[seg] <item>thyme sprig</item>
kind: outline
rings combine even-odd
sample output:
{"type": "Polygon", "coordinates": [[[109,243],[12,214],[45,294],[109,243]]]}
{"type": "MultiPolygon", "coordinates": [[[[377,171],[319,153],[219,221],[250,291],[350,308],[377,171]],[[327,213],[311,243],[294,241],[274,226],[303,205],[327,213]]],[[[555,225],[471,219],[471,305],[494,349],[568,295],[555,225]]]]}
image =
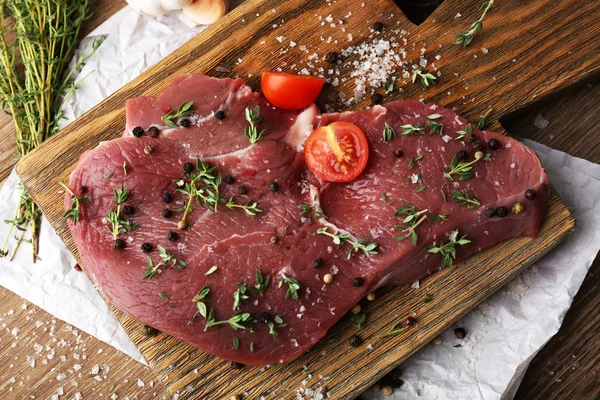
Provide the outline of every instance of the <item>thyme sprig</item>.
{"type": "Polygon", "coordinates": [[[345,232],[338,232],[332,233],[327,231],[327,227],[322,227],[318,229],[316,233],[326,235],[332,238],[334,243],[339,246],[346,243],[350,244],[352,247],[349,252],[347,258],[350,259],[354,253],[357,253],[358,251],[362,251],[366,254],[371,255],[378,254],[378,247],[376,243],[370,242],[368,238],[363,238],[356,241],[351,240],[350,235],[345,232]]]}
{"type": "Polygon", "coordinates": [[[311,206],[310,205],[302,204],[297,207],[301,210],[300,215],[308,215],[308,222],[312,224],[312,220],[313,216],[317,219],[320,219],[325,217],[324,213],[320,207],[315,205],[311,206]]]}
{"type": "Polygon", "coordinates": [[[391,138],[396,138],[397,136],[395,131],[386,121],[384,128],[382,135],[383,135],[383,140],[387,142],[388,142],[393,139],[391,138]]]}
{"type": "Polygon", "coordinates": [[[288,287],[288,288],[285,295],[285,298],[289,298],[291,296],[294,300],[299,301],[298,290],[302,289],[300,284],[296,279],[288,277],[282,274],[282,278],[279,283],[278,287],[281,288],[285,283],[288,287]]]}
{"type": "Polygon", "coordinates": [[[173,254],[169,252],[163,247],[161,245],[157,245],[157,249],[159,252],[160,262],[155,264],[151,258],[147,256],[147,264],[141,268],[147,270],[143,275],[141,279],[151,279],[157,274],[159,270],[164,269],[171,267],[178,270],[184,269],[188,265],[181,260],[176,259],[173,254]]]}
{"type": "Polygon", "coordinates": [[[386,94],[392,93],[394,91],[395,87],[395,81],[391,79],[384,83],[384,90],[386,94]]]}
{"type": "Polygon", "coordinates": [[[471,124],[467,124],[463,130],[457,131],[456,132],[458,136],[453,140],[465,140],[468,134],[469,136],[472,132],[472,128],[471,124]]]}
{"type": "Polygon", "coordinates": [[[414,158],[409,158],[409,169],[413,169],[415,165],[416,162],[421,160],[423,159],[423,155],[421,154],[414,158]]]}
{"type": "Polygon", "coordinates": [[[476,34],[480,33],[483,27],[483,21],[487,12],[492,6],[494,2],[493,0],[488,0],[483,3],[479,11],[483,10],[483,12],[479,19],[472,23],[467,31],[457,34],[454,44],[461,45],[464,47],[468,47],[471,42],[476,34]]]}
{"type": "Polygon", "coordinates": [[[416,228],[428,218],[427,209],[419,210],[413,205],[403,202],[405,206],[398,208],[394,214],[396,216],[404,216],[403,225],[396,225],[395,229],[402,231],[404,234],[394,237],[394,240],[398,241],[402,241],[409,237],[413,245],[416,246],[418,239],[418,235],[416,232],[416,228]]]}
{"type": "Polygon", "coordinates": [[[422,84],[424,88],[426,88],[433,84],[437,79],[434,75],[421,68],[414,70],[412,77],[412,82],[414,83],[419,79],[421,80],[421,84],[422,84]]]}
{"type": "Polygon", "coordinates": [[[418,126],[415,126],[411,124],[406,124],[401,126],[403,129],[402,135],[420,135],[424,134],[423,127],[419,124],[416,125],[418,126]]]}
{"type": "Polygon", "coordinates": [[[243,282],[239,282],[235,284],[235,285],[237,289],[234,293],[233,298],[234,296],[233,310],[239,309],[241,302],[247,300],[251,297],[246,294],[247,289],[248,291],[247,285],[243,282]]]}
{"type": "Polygon", "coordinates": [[[443,117],[439,114],[432,114],[427,116],[427,126],[430,127],[429,135],[434,134],[439,132],[440,135],[443,135],[443,124],[437,120],[443,117]]]}
{"type": "Polygon", "coordinates": [[[134,225],[128,218],[121,216],[121,207],[129,198],[130,192],[122,184],[120,189],[113,189],[114,198],[113,203],[117,205],[116,209],[111,209],[106,218],[111,227],[106,226],[107,231],[112,234],[114,242],[117,240],[119,235],[136,229],[140,226],[138,225],[134,225]]]}
{"type": "Polygon", "coordinates": [[[74,193],[64,182],[60,181],[59,184],[62,187],[71,195],[72,203],[70,208],[63,214],[63,218],[67,220],[70,219],[75,225],[79,221],[80,217],[80,207],[82,203],[89,204],[91,202],[87,198],[75,195],[74,193]]]}
{"type": "Polygon", "coordinates": [[[353,317],[353,326],[357,329],[361,329],[361,328],[364,323],[366,319],[367,314],[365,313],[360,313],[356,314],[353,314],[352,319],[353,317]]]}
{"type": "Polygon", "coordinates": [[[214,327],[218,327],[225,324],[230,326],[234,331],[247,329],[251,332],[254,332],[251,328],[244,326],[255,321],[248,312],[238,312],[234,314],[227,320],[217,321],[215,318],[215,312],[214,308],[211,308],[206,319],[205,328],[204,327],[205,332],[208,328],[214,327]]]}
{"type": "Polygon", "coordinates": [[[287,326],[287,322],[286,324],[280,315],[276,315],[273,321],[270,321],[266,324],[269,328],[269,333],[276,339],[274,340],[279,340],[279,335],[276,329],[274,328],[282,328],[287,326]]]}
{"type": "Polygon", "coordinates": [[[254,293],[259,295],[262,297],[269,283],[270,277],[270,275],[263,275],[261,271],[260,270],[256,270],[255,277],[256,285],[254,286],[249,286],[248,289],[249,290],[254,293]]]}
{"type": "Polygon", "coordinates": [[[246,214],[250,216],[254,216],[258,213],[263,211],[259,206],[259,202],[249,201],[244,205],[236,204],[233,200],[233,198],[230,198],[225,204],[229,209],[233,209],[237,208],[242,209],[246,212],[246,214]]]}
{"type": "Polygon", "coordinates": [[[452,196],[451,201],[459,202],[459,206],[467,205],[468,209],[473,209],[481,205],[475,193],[471,198],[466,188],[462,192],[454,190],[452,190],[452,196]]]}
{"type": "Polygon", "coordinates": [[[193,324],[195,318],[199,315],[206,319],[207,317],[207,308],[206,303],[211,301],[207,298],[210,292],[209,286],[205,286],[193,297],[192,301],[196,306],[197,311],[193,315],[188,322],[188,324],[193,324]]]}
{"type": "Polygon", "coordinates": [[[445,244],[442,242],[439,246],[435,246],[435,241],[434,244],[426,247],[427,252],[437,254],[441,254],[442,258],[442,268],[446,267],[451,268],[454,260],[456,259],[456,245],[464,246],[472,242],[466,238],[466,235],[463,235],[460,239],[456,240],[456,238],[458,235],[458,231],[453,231],[450,236],[450,240],[445,244]]]}
{"type": "Polygon", "coordinates": [[[456,154],[452,159],[449,167],[450,171],[444,173],[444,177],[449,180],[453,180],[452,175],[458,175],[461,181],[465,181],[468,180],[474,176],[474,173],[470,171],[472,171],[472,165],[479,161],[481,159],[476,157],[473,161],[468,162],[464,161],[459,162],[456,154]]]}
{"type": "Polygon", "coordinates": [[[482,130],[487,127],[488,123],[488,122],[486,119],[492,111],[494,109],[490,108],[486,113],[480,116],[477,120],[475,124],[478,129],[481,130],[482,130]]]}
{"type": "Polygon", "coordinates": [[[174,119],[179,118],[184,118],[190,116],[195,112],[192,110],[193,104],[193,100],[182,104],[176,109],[169,112],[161,118],[169,128],[178,128],[178,125],[174,121],[174,119]]]}
{"type": "Polygon", "coordinates": [[[253,109],[245,108],[245,119],[249,122],[250,126],[244,128],[244,134],[247,139],[253,144],[260,140],[263,136],[265,131],[264,129],[259,132],[256,125],[262,120],[260,116],[260,108],[257,104],[253,109]]]}

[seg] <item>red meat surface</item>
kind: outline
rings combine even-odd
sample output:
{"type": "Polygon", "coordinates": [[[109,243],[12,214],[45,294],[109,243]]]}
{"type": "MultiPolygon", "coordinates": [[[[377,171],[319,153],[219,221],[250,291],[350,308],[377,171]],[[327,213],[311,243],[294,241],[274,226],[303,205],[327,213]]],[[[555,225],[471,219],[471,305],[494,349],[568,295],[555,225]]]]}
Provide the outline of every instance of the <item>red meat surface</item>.
{"type": "MultiPolygon", "coordinates": [[[[467,162],[474,159],[473,143],[455,139],[468,122],[449,110],[405,99],[363,111],[320,115],[314,105],[299,113],[275,109],[239,79],[218,79],[200,75],[185,75],[174,80],[158,98],[140,97],[127,102],[127,124],[124,137],[106,142],[83,154],[70,178],[69,188],[90,201],[80,206],[81,220],[68,222],[85,269],[107,301],[142,322],[188,342],[214,355],[248,365],[263,365],[292,361],[322,338],[330,327],[362,298],[379,286],[410,284],[442,267],[441,255],[428,252],[426,246],[439,246],[465,234],[471,243],[456,247],[456,262],[513,236],[535,236],[543,218],[549,195],[547,177],[534,151],[513,139],[472,127],[476,141],[499,140],[498,150],[482,149],[490,158],[473,163],[473,178],[463,181],[443,177],[458,150],[467,150],[467,162]],[[302,143],[316,127],[340,120],[351,122],[363,129],[371,150],[366,170],[355,180],[347,183],[322,183],[305,168],[302,143]],[[196,203],[187,220],[188,229],[177,228],[188,196],[177,191],[174,181],[189,180],[182,165],[199,160],[210,163],[222,177],[231,176],[235,181],[219,184],[219,196],[240,205],[258,201],[261,211],[252,216],[220,203],[216,212],[196,203]],[[139,228],[118,235],[125,243],[124,249],[115,249],[113,236],[108,230],[107,214],[116,208],[113,191],[122,185],[131,193],[125,205],[134,206],[134,214],[126,217],[139,228]],[[249,312],[253,320],[236,331],[228,324],[206,328],[206,319],[196,314],[197,308],[192,299],[204,287],[210,288],[205,304],[218,321],[228,320],[236,313],[249,312]],[[409,204],[429,216],[415,229],[419,240],[397,240],[404,217],[395,215],[396,210],[409,204]],[[377,245],[377,255],[358,251],[348,258],[351,244],[334,245],[332,238],[316,231],[326,227],[328,233],[347,234],[352,242],[362,238],[377,245]],[[257,128],[265,131],[263,139],[252,145],[244,135],[245,109],[259,106],[262,119],[257,128]],[[194,104],[189,127],[168,128],[160,117],[191,100],[194,104]],[[233,309],[237,282],[254,287],[257,269],[270,280],[263,296],[247,291],[237,310],[233,309]],[[160,262],[159,245],[187,266],[176,270],[174,260],[150,279],[142,279],[149,257],[155,265],[160,262]],[[451,199],[453,189],[477,196],[480,205],[470,209],[451,199]],[[286,295],[288,284],[279,284],[285,276],[299,281],[298,300],[286,295]],[[160,129],[159,137],[133,137],[132,130],[138,126],[147,131],[152,125],[160,129]],[[444,132],[430,134],[428,116],[437,113],[444,132]],[[402,135],[403,125],[423,126],[423,135],[402,135]],[[486,209],[508,208],[507,217],[486,216],[486,209]],[[387,122],[398,136],[387,142],[381,136],[387,122]],[[266,315],[271,322],[279,315],[285,326],[275,322],[275,335],[262,320],[266,315]],[[300,209],[301,204],[323,211],[323,218],[300,209]],[[524,194],[527,189],[536,190],[535,200],[527,200],[524,194]],[[515,202],[525,205],[521,213],[510,212],[515,202]],[[174,200],[167,204],[160,199],[164,192],[170,193],[174,200]],[[140,247],[147,242],[154,248],[145,254],[140,247]],[[420,155],[424,156],[410,168],[409,161],[420,155]],[[172,209],[172,217],[163,217],[164,208],[172,209]],[[332,274],[332,283],[324,283],[324,274],[332,274]],[[168,233],[177,232],[177,239],[170,242],[168,233]],[[315,259],[323,260],[322,268],[315,268],[315,259]],[[214,112],[222,111],[226,117],[218,119],[214,112]],[[446,220],[435,222],[437,215],[445,215],[446,220]],[[205,275],[213,266],[218,267],[211,275],[205,275]],[[150,145],[151,155],[143,149],[150,145]]],[[[71,207],[72,198],[67,194],[64,207],[71,207]]]]}

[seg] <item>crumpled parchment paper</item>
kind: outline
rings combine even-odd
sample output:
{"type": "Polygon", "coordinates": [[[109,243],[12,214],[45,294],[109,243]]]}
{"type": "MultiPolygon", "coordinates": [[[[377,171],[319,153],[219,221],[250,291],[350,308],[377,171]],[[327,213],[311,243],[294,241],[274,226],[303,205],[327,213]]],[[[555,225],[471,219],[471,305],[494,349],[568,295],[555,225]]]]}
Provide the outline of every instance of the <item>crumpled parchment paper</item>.
{"type": "MultiPolygon", "coordinates": [[[[514,395],[529,362],[537,352],[558,330],[569,307],[600,247],[600,215],[596,212],[600,198],[600,166],[551,149],[537,143],[526,141],[539,154],[553,185],[578,219],[577,230],[563,243],[456,324],[469,332],[464,340],[457,340],[451,329],[443,334],[444,343],[440,345],[427,345],[402,365],[404,385],[394,393],[393,399],[508,399],[514,395]]],[[[111,345],[143,363],[142,357],[85,275],[72,269],[75,261],[45,220],[42,225],[40,255],[41,260],[34,264],[27,249],[20,250],[15,261],[0,258],[0,284],[63,320],[111,345]]],[[[79,76],[89,75],[65,105],[65,125],[88,110],[201,31],[204,27],[190,28],[180,21],[174,13],[154,19],[141,16],[128,7],[114,16],[83,41],[80,51],[88,52],[94,39],[105,34],[108,38],[84,68],[79,76]]],[[[0,192],[0,219],[12,218],[17,191],[17,176],[13,173],[0,192]]],[[[383,395],[366,391],[364,397],[384,399],[383,395]]],[[[6,226],[0,224],[0,237],[6,236],[6,226]]]]}

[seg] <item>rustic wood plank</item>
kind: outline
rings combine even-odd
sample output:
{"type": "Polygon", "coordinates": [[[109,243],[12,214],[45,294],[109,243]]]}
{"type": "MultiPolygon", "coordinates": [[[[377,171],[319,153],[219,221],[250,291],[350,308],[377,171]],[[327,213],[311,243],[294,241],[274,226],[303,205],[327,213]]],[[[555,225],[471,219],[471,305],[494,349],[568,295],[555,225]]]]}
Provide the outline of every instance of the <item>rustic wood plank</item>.
{"type": "MultiPolygon", "coordinates": [[[[529,104],[540,97],[555,93],[567,84],[586,78],[597,69],[598,50],[587,36],[597,34],[599,14],[589,4],[571,11],[565,23],[552,12],[545,12],[552,7],[548,1],[542,1],[527,10],[519,10],[518,17],[508,18],[506,13],[514,11],[509,2],[497,8],[495,20],[488,24],[498,28],[486,29],[482,35],[493,41],[488,45],[493,56],[481,63],[473,61],[481,48],[461,49],[447,45],[437,52],[443,57],[436,65],[443,70],[443,75],[438,85],[426,92],[413,85],[405,85],[403,96],[410,97],[426,96],[427,100],[454,107],[473,118],[493,103],[500,116],[529,104]],[[562,33],[546,39],[552,44],[562,36],[571,38],[576,50],[567,53],[538,43],[540,32],[549,35],[549,31],[562,33]],[[527,55],[522,59],[514,58],[517,42],[503,39],[502,30],[525,37],[518,50],[527,55]],[[574,28],[572,20],[586,17],[591,29],[584,32],[574,28]],[[557,61],[550,72],[544,64],[551,59],[557,61]],[[531,17],[543,11],[544,18],[531,17]],[[538,72],[545,68],[546,72],[542,78],[538,72]],[[532,21],[539,21],[538,25],[532,27],[532,21]],[[453,78],[455,72],[461,79],[453,78]]],[[[53,188],[58,175],[65,176],[73,167],[74,156],[103,139],[118,136],[123,126],[122,106],[126,98],[142,94],[155,94],[166,85],[172,76],[188,71],[217,73],[214,68],[218,65],[230,67],[232,74],[246,75],[276,65],[287,57],[283,54],[266,52],[258,46],[259,40],[273,40],[280,32],[264,29],[284,15],[286,36],[299,42],[318,30],[310,18],[315,12],[326,13],[350,9],[360,9],[358,4],[348,0],[329,7],[313,1],[299,7],[291,3],[267,2],[245,5],[230,15],[225,22],[214,27],[169,57],[142,77],[124,88],[86,116],[81,121],[93,134],[82,140],[75,127],[68,128],[43,150],[57,159],[51,166],[35,159],[20,164],[20,171],[31,189],[41,182],[53,188]],[[235,60],[246,54],[253,54],[251,61],[235,65],[235,60]],[[43,171],[42,176],[27,178],[28,171],[43,171]],[[69,152],[67,141],[75,141],[73,146],[79,150],[69,152]],[[280,15],[269,15],[274,3],[280,15]],[[243,47],[238,47],[242,37],[248,38],[243,47]],[[303,22],[290,24],[292,17],[303,22]],[[244,26],[239,23],[242,18],[247,19],[244,26]],[[59,155],[58,148],[68,151],[59,155]]],[[[461,306],[447,311],[447,317],[438,320],[425,309],[418,333],[404,341],[389,340],[394,343],[377,357],[365,361],[365,354],[353,360],[359,384],[352,388],[342,387],[340,371],[331,371],[337,378],[335,387],[328,386],[336,396],[352,396],[378,376],[364,376],[364,370],[373,369],[382,374],[436,334],[445,324],[450,323],[487,296],[542,253],[531,252],[538,245],[534,240],[518,239],[504,244],[512,256],[506,259],[519,266],[503,264],[490,271],[501,275],[487,275],[495,284],[475,294],[469,293],[461,306]]],[[[172,392],[182,388],[186,382],[202,385],[194,395],[183,393],[184,398],[199,396],[209,390],[218,389],[224,394],[231,386],[231,372],[214,380],[212,389],[193,377],[191,366],[209,360],[216,370],[223,371],[224,364],[169,338],[142,339],[137,331],[140,327],[134,321],[121,315],[121,320],[145,354],[152,355],[153,364],[170,383],[172,392]],[[189,374],[177,381],[172,369],[189,374]]],[[[439,8],[429,23],[415,29],[405,21],[398,22],[398,12],[387,2],[379,1],[363,12],[361,21],[352,28],[366,35],[368,26],[377,18],[385,20],[388,27],[397,22],[424,38],[436,37],[435,45],[453,41],[448,29],[456,30],[453,11],[446,7],[439,8]]],[[[573,227],[573,221],[565,207],[554,197],[541,239],[549,247],[573,227]]],[[[426,279],[426,287],[437,290],[443,298],[451,294],[443,284],[462,282],[472,288],[478,284],[459,272],[449,278],[446,272],[426,279]]],[[[33,195],[42,205],[48,201],[47,217],[56,222],[63,211],[58,207],[51,208],[57,193],[50,191],[46,200],[33,195]]],[[[286,374],[284,385],[278,387],[291,394],[291,384],[303,378],[286,374]]],[[[308,359],[322,362],[325,373],[334,368],[318,357],[316,350],[307,355],[308,359]]],[[[384,294],[383,301],[405,293],[406,287],[384,294]]],[[[348,353],[342,345],[334,345],[329,354],[348,353]]],[[[469,16],[475,18],[476,1],[468,1],[469,16]]],[[[278,378],[292,365],[269,372],[278,378]]],[[[323,53],[336,47],[322,46],[319,50],[323,53]]],[[[340,88],[349,91],[351,82],[347,82],[340,88]]],[[[255,77],[249,82],[256,86],[258,81],[255,77]]],[[[416,48],[409,56],[415,59],[416,48]]],[[[355,107],[366,106],[366,100],[355,107]]],[[[344,328],[342,322],[334,331],[344,328]]],[[[478,264],[489,265],[490,260],[478,264]]],[[[357,34],[356,41],[364,40],[357,34]]],[[[261,389],[253,387],[257,394],[261,389]]],[[[326,92],[320,102],[326,99],[326,92]]]]}

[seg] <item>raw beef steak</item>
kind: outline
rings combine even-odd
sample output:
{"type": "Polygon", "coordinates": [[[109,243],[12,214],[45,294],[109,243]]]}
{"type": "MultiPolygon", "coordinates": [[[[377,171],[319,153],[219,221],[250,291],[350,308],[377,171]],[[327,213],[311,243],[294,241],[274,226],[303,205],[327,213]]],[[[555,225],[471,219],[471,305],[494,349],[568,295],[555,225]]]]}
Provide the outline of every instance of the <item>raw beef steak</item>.
{"type": "MultiPolygon", "coordinates": [[[[399,101],[360,112],[319,115],[314,105],[299,113],[274,109],[240,80],[219,79],[189,74],[174,80],[158,98],[140,97],[127,103],[127,125],[124,137],[104,143],[82,155],[70,178],[69,188],[90,201],[80,205],[80,221],[69,223],[86,271],[109,302],[142,322],[188,342],[211,354],[249,365],[266,365],[295,359],[325,335],[326,331],[365,295],[383,284],[409,284],[442,267],[442,259],[455,262],[513,236],[537,234],[548,200],[548,180],[534,152],[513,139],[467,127],[467,122],[448,110],[414,101],[399,101]],[[349,183],[325,183],[313,177],[304,164],[303,143],[315,127],[339,120],[355,123],[365,132],[370,146],[369,162],[361,176],[349,183]],[[246,109],[260,108],[259,132],[264,129],[264,137],[253,145],[244,135],[246,109]],[[161,117],[188,102],[194,102],[189,112],[171,122],[182,127],[169,128],[161,117]],[[382,136],[386,123],[396,131],[387,142],[382,136]],[[476,161],[474,145],[487,156],[476,161]],[[342,245],[335,245],[332,236],[341,236],[342,245]],[[410,213],[418,218],[403,223],[410,213]],[[329,273],[333,279],[328,284],[323,277],[329,273]],[[455,261],[447,251],[455,248],[455,261]],[[192,179],[196,182],[194,191],[189,187],[192,179]],[[455,242],[466,235],[463,245],[455,242]],[[455,172],[449,169],[454,157],[455,172]],[[189,193],[198,193],[190,202],[189,193]]],[[[71,208],[72,198],[67,193],[64,207],[71,208]]]]}

